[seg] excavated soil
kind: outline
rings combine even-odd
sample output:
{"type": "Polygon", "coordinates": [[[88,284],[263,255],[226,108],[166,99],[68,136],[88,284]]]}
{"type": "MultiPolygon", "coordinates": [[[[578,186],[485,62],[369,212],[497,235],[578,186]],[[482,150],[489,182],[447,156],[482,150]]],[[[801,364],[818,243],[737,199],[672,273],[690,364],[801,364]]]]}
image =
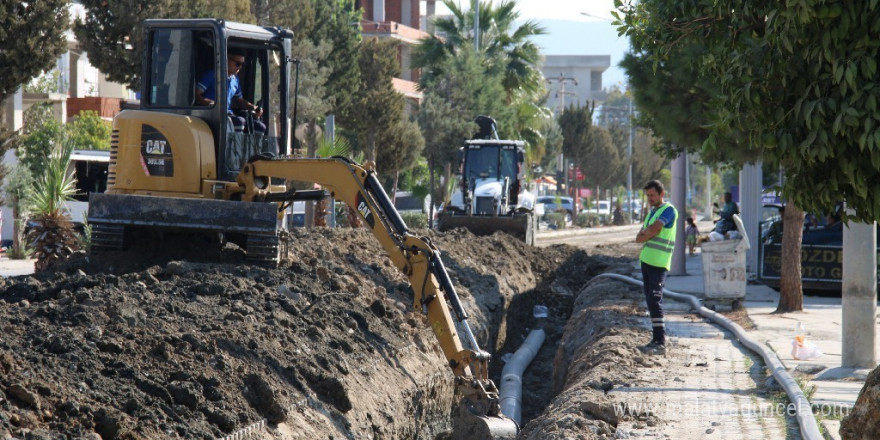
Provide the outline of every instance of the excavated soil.
{"type": "MultiPolygon", "coordinates": [[[[289,261],[275,269],[246,264],[241,251],[231,245],[217,252],[205,243],[172,236],[152,247],[95,256],[80,255],[39,275],[0,279],[0,438],[55,439],[231,439],[252,431],[250,438],[417,439],[441,438],[448,433],[453,402],[453,377],[423,316],[411,310],[412,293],[406,278],[393,266],[376,240],[365,230],[319,228],[294,231],[289,261]]],[[[562,387],[548,385],[575,369],[593,368],[559,349],[571,312],[583,308],[575,304],[576,295],[598,273],[627,267],[629,259],[594,255],[565,244],[542,249],[529,247],[503,234],[480,238],[460,230],[430,236],[439,248],[480,344],[494,354],[491,372],[497,384],[502,356],[516,349],[530,329],[542,325],[549,337],[525,377],[524,421],[537,420],[526,427],[523,438],[535,438],[529,426],[546,422],[542,413],[562,387]],[[539,321],[531,316],[534,305],[547,305],[550,317],[539,321]]],[[[607,291],[596,295],[618,303],[619,292],[607,291]]],[[[617,354],[631,360],[631,354],[609,353],[609,366],[617,354]]],[[[632,334],[627,347],[642,342],[632,334]]],[[[595,319],[623,319],[612,313],[595,319]]],[[[629,292],[622,300],[633,303],[629,292]]],[[[626,336],[627,329],[611,333],[626,336]]]]}

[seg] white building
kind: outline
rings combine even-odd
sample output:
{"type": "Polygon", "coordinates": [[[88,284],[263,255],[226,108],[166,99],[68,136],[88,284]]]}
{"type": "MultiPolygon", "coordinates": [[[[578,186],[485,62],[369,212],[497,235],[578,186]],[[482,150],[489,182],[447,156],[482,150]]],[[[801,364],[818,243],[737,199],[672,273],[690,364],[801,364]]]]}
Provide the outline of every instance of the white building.
{"type": "Polygon", "coordinates": [[[542,70],[544,76],[548,83],[549,96],[547,106],[557,114],[561,113],[562,109],[567,107],[574,103],[577,106],[586,106],[592,101],[599,103],[605,100],[607,95],[602,89],[602,73],[610,67],[610,55],[547,55],[542,70]]]}

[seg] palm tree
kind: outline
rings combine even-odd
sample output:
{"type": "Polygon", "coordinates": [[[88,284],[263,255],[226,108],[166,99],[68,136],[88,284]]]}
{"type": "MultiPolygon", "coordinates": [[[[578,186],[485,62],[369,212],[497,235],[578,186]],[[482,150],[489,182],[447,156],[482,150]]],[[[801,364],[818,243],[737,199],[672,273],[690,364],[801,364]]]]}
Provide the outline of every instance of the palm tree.
{"type": "Polygon", "coordinates": [[[68,213],[64,210],[64,202],[69,201],[76,192],[75,181],[72,175],[67,174],[66,169],[75,143],[68,139],[61,143],[57,143],[48,161],[45,171],[37,181],[34,189],[26,194],[27,204],[32,209],[31,217],[35,225],[28,233],[27,241],[33,250],[36,271],[44,270],[55,261],[69,256],[77,247],[77,238],[68,213]]]}
{"type": "MultiPolygon", "coordinates": [[[[492,1],[483,1],[480,5],[480,52],[486,56],[489,68],[503,72],[503,85],[507,95],[507,103],[512,102],[515,96],[522,93],[532,98],[543,91],[542,75],[538,67],[541,57],[538,46],[529,40],[530,36],[546,34],[546,30],[532,20],[528,20],[518,27],[514,28],[515,21],[519,18],[519,12],[515,10],[516,0],[502,0],[496,8],[492,1]]],[[[436,19],[434,23],[436,31],[443,38],[433,35],[422,39],[415,49],[412,58],[413,67],[422,69],[422,85],[444,74],[440,67],[446,57],[455,56],[461,47],[474,45],[473,31],[475,0],[471,0],[471,8],[465,12],[451,0],[444,0],[444,4],[452,13],[452,17],[436,19]]]]}

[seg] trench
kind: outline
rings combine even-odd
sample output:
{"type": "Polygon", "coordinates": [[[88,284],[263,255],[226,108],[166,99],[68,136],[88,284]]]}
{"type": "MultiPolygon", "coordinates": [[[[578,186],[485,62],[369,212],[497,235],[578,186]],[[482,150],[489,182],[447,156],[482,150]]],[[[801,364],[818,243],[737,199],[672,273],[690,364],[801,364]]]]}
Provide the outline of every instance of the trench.
{"type": "Polygon", "coordinates": [[[571,255],[556,268],[539,279],[535,287],[513,297],[502,321],[503,330],[498,333],[507,337],[503,340],[499,340],[496,345],[498,349],[493,355],[493,361],[490,367],[490,376],[496,384],[501,383],[501,373],[504,366],[503,357],[514,352],[523,344],[532,329],[543,329],[546,334],[545,341],[522,376],[522,388],[521,427],[525,427],[529,422],[542,414],[558,393],[553,391],[560,388],[548,382],[548,377],[554,377],[554,363],[564,332],[566,324],[571,316],[577,294],[590,280],[616,262],[605,257],[593,257],[582,251],[577,251],[571,255]],[[547,318],[534,318],[534,310],[537,305],[547,307],[547,318]]]}

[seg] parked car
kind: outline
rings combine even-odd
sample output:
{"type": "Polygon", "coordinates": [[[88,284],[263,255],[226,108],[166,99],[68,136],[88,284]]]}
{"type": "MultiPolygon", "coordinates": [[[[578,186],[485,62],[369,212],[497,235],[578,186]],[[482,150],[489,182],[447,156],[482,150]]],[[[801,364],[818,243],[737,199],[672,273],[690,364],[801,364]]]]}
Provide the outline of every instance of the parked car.
{"type": "Polygon", "coordinates": [[[544,205],[545,214],[556,212],[566,212],[566,222],[570,223],[574,217],[575,210],[573,198],[569,197],[545,196],[538,196],[536,202],[544,205]]]}

